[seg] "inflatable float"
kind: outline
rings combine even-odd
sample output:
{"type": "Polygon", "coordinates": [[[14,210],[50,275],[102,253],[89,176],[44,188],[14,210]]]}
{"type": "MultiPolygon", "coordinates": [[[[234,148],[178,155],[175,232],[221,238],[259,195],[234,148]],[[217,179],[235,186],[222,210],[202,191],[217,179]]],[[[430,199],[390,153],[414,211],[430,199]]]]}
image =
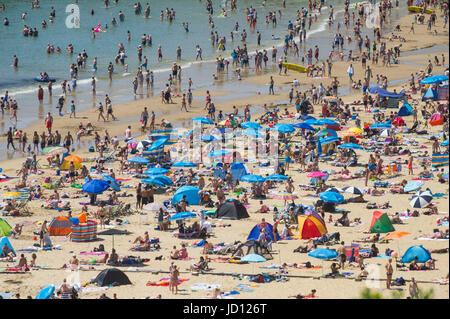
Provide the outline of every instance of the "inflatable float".
{"type": "Polygon", "coordinates": [[[54,78],[49,78],[45,79],[37,77],[33,80],[40,82],[56,82],[56,79],[54,78]]]}
{"type": "Polygon", "coordinates": [[[444,120],[444,119],[445,118],[441,117],[435,120],[430,121],[429,123],[431,126],[435,126],[442,125],[444,120]]]}
{"type": "Polygon", "coordinates": [[[418,13],[424,13],[422,12],[429,14],[432,14],[433,12],[433,10],[427,8],[426,10],[425,8],[425,12],[424,12],[423,7],[413,6],[408,6],[408,11],[418,13]]]}
{"type": "Polygon", "coordinates": [[[300,65],[289,63],[283,63],[283,66],[287,68],[289,70],[297,71],[298,72],[305,73],[306,71],[306,67],[300,65]]]}

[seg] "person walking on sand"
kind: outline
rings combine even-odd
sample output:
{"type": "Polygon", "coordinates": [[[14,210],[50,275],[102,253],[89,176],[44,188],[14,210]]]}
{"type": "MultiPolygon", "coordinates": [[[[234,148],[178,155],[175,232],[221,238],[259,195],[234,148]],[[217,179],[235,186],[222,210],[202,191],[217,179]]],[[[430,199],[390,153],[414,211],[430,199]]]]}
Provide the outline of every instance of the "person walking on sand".
{"type": "Polygon", "coordinates": [[[42,87],[40,86],[42,85],[39,85],[38,92],[38,98],[39,104],[42,104],[43,103],[44,95],[44,91],[42,87]]]}
{"type": "Polygon", "coordinates": [[[76,118],[76,114],[75,112],[76,106],[75,108],[74,100],[72,100],[71,103],[70,108],[71,112],[69,118],[73,118],[72,117],[73,114],[74,118],[76,118]]]}
{"type": "Polygon", "coordinates": [[[173,265],[173,268],[172,266],[170,272],[169,289],[173,294],[175,289],[175,294],[179,293],[178,292],[178,280],[179,272],[176,265],[173,265]]]}
{"type": "Polygon", "coordinates": [[[418,297],[419,289],[414,277],[412,277],[410,282],[409,284],[409,288],[410,298],[413,299],[417,299],[418,297]]]}
{"type": "Polygon", "coordinates": [[[105,123],[106,121],[106,120],[103,114],[104,113],[104,109],[102,104],[100,101],[99,103],[98,110],[97,108],[99,115],[98,113],[98,117],[97,121],[101,120],[100,119],[101,117],[104,121],[105,123]]]}
{"type": "Polygon", "coordinates": [[[413,175],[413,157],[410,151],[409,153],[408,164],[408,168],[409,172],[408,175],[413,175]]]}
{"type": "Polygon", "coordinates": [[[53,118],[50,113],[49,111],[45,119],[46,128],[47,128],[49,135],[51,132],[53,122],[53,118]]]}
{"type": "Polygon", "coordinates": [[[187,112],[188,112],[187,108],[186,99],[186,95],[187,94],[183,93],[181,104],[181,110],[185,109],[186,111],[187,112]]]}
{"type": "Polygon", "coordinates": [[[353,82],[353,79],[352,78],[354,73],[354,69],[352,64],[350,64],[349,68],[348,66],[347,72],[349,76],[350,81],[353,82]]]}
{"type": "Polygon", "coordinates": [[[386,288],[389,289],[390,289],[393,274],[392,259],[393,258],[389,258],[389,260],[385,267],[386,267],[386,275],[387,277],[386,282],[386,288]]]}
{"type": "Polygon", "coordinates": [[[14,150],[16,150],[13,142],[13,135],[12,128],[10,127],[7,133],[7,150],[9,150],[9,145],[11,145],[14,150]]]}
{"type": "Polygon", "coordinates": [[[339,260],[340,268],[343,269],[344,269],[346,258],[346,249],[344,245],[344,241],[342,241],[341,244],[338,249],[339,256],[339,260]]]}

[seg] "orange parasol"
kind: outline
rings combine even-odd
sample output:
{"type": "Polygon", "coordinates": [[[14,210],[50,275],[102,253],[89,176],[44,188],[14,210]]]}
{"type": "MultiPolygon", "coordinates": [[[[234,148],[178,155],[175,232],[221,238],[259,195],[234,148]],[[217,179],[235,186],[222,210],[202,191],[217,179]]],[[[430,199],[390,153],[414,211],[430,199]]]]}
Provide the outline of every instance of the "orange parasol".
{"type": "Polygon", "coordinates": [[[393,232],[389,234],[384,237],[383,240],[396,239],[398,239],[402,237],[411,234],[408,232],[393,232]]]}

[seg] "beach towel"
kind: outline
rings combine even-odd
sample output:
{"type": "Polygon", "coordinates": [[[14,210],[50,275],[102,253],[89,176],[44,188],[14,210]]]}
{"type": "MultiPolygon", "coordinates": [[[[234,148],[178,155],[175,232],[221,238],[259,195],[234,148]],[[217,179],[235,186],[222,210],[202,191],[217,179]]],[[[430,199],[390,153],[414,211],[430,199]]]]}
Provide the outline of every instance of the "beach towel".
{"type": "Polygon", "coordinates": [[[416,239],[419,240],[431,240],[444,241],[448,241],[448,239],[440,239],[428,238],[420,237],[416,239]]]}
{"type": "Polygon", "coordinates": [[[214,289],[219,288],[222,286],[219,284],[214,284],[200,283],[196,283],[196,284],[190,287],[190,288],[192,291],[207,290],[216,290],[214,289]]]}
{"type": "MultiPolygon", "coordinates": [[[[355,273],[348,272],[344,272],[342,273],[334,276],[334,277],[339,278],[345,278],[349,277],[355,273]]],[[[322,277],[326,278],[330,278],[333,277],[331,274],[326,274],[322,277]]]]}
{"type": "MultiPolygon", "coordinates": [[[[147,282],[146,286],[160,286],[167,287],[169,286],[169,282],[170,278],[163,278],[156,282],[147,282]]],[[[177,286],[184,282],[189,280],[190,279],[180,278],[178,280],[177,286]]]]}

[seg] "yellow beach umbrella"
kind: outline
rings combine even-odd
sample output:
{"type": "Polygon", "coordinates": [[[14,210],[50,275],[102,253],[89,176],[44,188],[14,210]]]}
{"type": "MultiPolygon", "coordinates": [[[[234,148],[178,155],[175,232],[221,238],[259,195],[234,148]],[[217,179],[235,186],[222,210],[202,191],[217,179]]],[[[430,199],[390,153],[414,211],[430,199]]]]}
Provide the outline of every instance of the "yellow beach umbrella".
{"type": "Polygon", "coordinates": [[[64,161],[66,161],[70,163],[70,162],[79,163],[83,162],[83,161],[80,157],[73,155],[69,155],[64,158],[64,161]]]}
{"type": "Polygon", "coordinates": [[[363,130],[357,127],[354,127],[350,128],[346,131],[349,132],[357,134],[361,134],[363,131],[363,130]]]}

